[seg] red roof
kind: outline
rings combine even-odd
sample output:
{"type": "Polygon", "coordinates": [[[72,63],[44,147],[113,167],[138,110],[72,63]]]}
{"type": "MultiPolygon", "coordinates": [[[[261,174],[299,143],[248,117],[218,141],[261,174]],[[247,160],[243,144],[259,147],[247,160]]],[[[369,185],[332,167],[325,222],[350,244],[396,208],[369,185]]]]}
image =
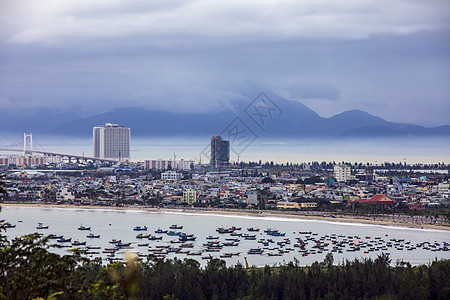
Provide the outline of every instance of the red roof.
{"type": "Polygon", "coordinates": [[[358,201],[362,203],[373,204],[379,204],[390,205],[394,204],[394,200],[390,199],[390,198],[383,194],[376,194],[378,195],[374,195],[372,198],[368,199],[361,199],[358,201]]]}

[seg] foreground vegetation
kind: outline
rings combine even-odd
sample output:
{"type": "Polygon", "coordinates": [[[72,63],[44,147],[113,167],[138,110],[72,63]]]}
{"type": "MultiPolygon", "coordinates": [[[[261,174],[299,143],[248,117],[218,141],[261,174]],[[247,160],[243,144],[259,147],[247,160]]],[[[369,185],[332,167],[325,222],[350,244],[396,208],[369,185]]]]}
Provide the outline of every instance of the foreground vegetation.
{"type": "Polygon", "coordinates": [[[196,260],[186,259],[182,261],[177,259],[160,260],[149,256],[145,261],[129,258],[126,265],[119,263],[104,266],[100,260],[89,261],[78,253],[62,256],[50,252],[48,239],[33,233],[17,243],[10,241],[4,236],[0,235],[0,299],[374,299],[450,299],[450,260],[435,261],[431,264],[413,267],[408,264],[399,263],[391,268],[388,256],[380,256],[374,260],[369,259],[349,261],[342,265],[335,266],[330,252],[322,263],[315,263],[308,267],[301,267],[295,262],[279,266],[259,268],[245,268],[241,265],[228,268],[223,260],[211,259],[203,269],[196,260]]]}

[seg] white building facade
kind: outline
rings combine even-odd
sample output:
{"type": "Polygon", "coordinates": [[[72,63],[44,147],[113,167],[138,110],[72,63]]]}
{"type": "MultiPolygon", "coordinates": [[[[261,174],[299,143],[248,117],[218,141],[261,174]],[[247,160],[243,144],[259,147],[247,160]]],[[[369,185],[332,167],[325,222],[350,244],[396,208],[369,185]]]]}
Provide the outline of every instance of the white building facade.
{"type": "Polygon", "coordinates": [[[161,174],[161,179],[164,180],[180,180],[182,177],[182,173],[178,173],[175,171],[170,170],[162,173],[161,174]]]}
{"type": "Polygon", "coordinates": [[[145,168],[151,170],[169,170],[167,169],[176,170],[191,170],[194,166],[196,161],[192,160],[186,160],[182,159],[178,161],[174,160],[152,159],[154,160],[145,160],[145,168]]]}
{"type": "Polygon", "coordinates": [[[337,182],[345,182],[351,179],[351,167],[347,165],[335,165],[334,168],[334,176],[337,182]]]}
{"type": "Polygon", "coordinates": [[[118,124],[106,123],[105,126],[97,126],[93,128],[93,156],[97,158],[115,159],[120,161],[130,158],[130,136],[131,132],[130,128],[119,126],[118,124]]]}

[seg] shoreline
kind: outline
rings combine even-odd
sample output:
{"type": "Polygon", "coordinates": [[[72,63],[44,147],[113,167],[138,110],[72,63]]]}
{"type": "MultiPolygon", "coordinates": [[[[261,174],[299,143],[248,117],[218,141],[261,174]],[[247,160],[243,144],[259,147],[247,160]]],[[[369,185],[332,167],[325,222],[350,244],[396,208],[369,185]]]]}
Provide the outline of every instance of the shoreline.
{"type": "Polygon", "coordinates": [[[192,209],[181,209],[159,208],[136,206],[113,207],[109,206],[98,206],[88,205],[84,206],[69,204],[50,204],[28,203],[0,203],[0,206],[21,207],[61,208],[70,209],[76,208],[79,209],[99,209],[122,210],[136,210],[158,212],[196,213],[234,215],[242,215],[251,216],[270,217],[293,218],[315,220],[330,222],[338,222],[366,224],[388,226],[403,227],[421,229],[430,229],[450,231],[450,226],[435,225],[429,224],[419,224],[412,222],[397,222],[393,221],[364,218],[353,218],[349,216],[345,216],[341,217],[338,215],[333,218],[316,215],[304,215],[292,214],[280,212],[280,213],[257,211],[253,212],[247,211],[236,211],[218,210],[214,209],[210,210],[192,209]]]}

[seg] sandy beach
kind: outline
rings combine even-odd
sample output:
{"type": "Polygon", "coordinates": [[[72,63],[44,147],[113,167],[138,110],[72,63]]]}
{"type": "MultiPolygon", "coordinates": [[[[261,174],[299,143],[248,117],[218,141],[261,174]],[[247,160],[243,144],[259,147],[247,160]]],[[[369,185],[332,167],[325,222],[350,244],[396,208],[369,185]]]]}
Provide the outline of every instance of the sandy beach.
{"type": "Polygon", "coordinates": [[[356,218],[349,216],[334,215],[334,217],[315,215],[306,215],[292,214],[284,212],[275,213],[275,212],[254,211],[244,210],[240,211],[236,210],[220,210],[214,209],[210,210],[202,209],[179,209],[159,208],[136,206],[112,207],[105,206],[85,205],[57,204],[21,203],[1,203],[0,206],[16,206],[20,207],[24,206],[31,207],[49,207],[73,209],[103,209],[126,210],[143,210],[157,212],[174,212],[197,213],[220,214],[227,214],[242,215],[276,217],[296,218],[334,222],[359,223],[388,226],[394,226],[442,230],[450,231],[450,226],[445,226],[410,222],[406,221],[393,221],[377,219],[374,217],[362,217],[356,218]]]}

